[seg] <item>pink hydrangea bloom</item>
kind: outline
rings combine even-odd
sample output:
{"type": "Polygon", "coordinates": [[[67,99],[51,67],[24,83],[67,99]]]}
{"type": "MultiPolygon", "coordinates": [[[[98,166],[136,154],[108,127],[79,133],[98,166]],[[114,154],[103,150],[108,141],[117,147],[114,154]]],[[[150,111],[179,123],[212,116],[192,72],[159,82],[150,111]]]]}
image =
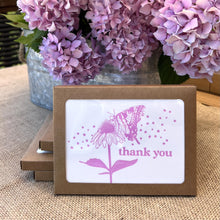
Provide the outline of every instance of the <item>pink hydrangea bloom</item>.
{"type": "Polygon", "coordinates": [[[45,66],[56,79],[62,79],[64,84],[80,84],[94,78],[96,74],[98,74],[104,62],[102,54],[99,53],[99,48],[94,43],[92,48],[87,44],[86,39],[79,34],[77,35],[71,33],[71,30],[65,27],[60,30],[57,30],[53,33],[49,33],[47,38],[44,38],[42,44],[40,48],[40,52],[43,57],[43,62],[45,66]]]}
{"type": "Polygon", "coordinates": [[[189,74],[191,78],[207,78],[210,82],[214,72],[220,71],[220,4],[219,0],[164,0],[164,7],[159,10],[158,16],[153,19],[151,23],[153,26],[158,27],[157,31],[154,34],[157,39],[163,44],[163,50],[166,55],[170,56],[177,74],[182,75],[189,74]]]}
{"type": "Polygon", "coordinates": [[[29,28],[32,30],[36,28],[40,30],[54,32],[57,28],[61,28],[64,26],[73,26],[78,29],[79,20],[78,16],[81,8],[85,10],[87,9],[88,0],[81,0],[77,1],[73,0],[61,0],[63,1],[55,0],[17,0],[17,4],[21,11],[25,13],[25,19],[29,24],[29,28]]]}
{"type": "Polygon", "coordinates": [[[89,11],[86,16],[86,17],[92,21],[91,26],[93,34],[99,40],[100,40],[105,47],[108,59],[108,63],[118,67],[123,73],[137,70],[141,65],[141,64],[146,58],[151,56],[153,50],[157,48],[158,44],[153,35],[156,29],[150,25],[150,23],[153,17],[153,13],[161,7],[160,1],[131,0],[123,0],[119,1],[115,0],[91,0],[89,6],[89,11]]]}

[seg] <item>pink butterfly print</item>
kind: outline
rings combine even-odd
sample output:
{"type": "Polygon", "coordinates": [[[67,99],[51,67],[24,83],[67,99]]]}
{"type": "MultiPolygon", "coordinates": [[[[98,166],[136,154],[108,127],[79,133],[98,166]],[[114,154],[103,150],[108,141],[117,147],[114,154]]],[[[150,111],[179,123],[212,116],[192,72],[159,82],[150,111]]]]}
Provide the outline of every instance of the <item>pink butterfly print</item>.
{"type": "Polygon", "coordinates": [[[138,131],[137,127],[138,123],[141,119],[141,114],[142,116],[145,106],[143,105],[137,105],[139,106],[134,106],[119,113],[115,116],[114,117],[114,121],[115,119],[118,123],[120,127],[121,126],[127,139],[130,141],[134,141],[135,140],[139,145],[140,143],[137,138],[137,131],[138,131]]]}

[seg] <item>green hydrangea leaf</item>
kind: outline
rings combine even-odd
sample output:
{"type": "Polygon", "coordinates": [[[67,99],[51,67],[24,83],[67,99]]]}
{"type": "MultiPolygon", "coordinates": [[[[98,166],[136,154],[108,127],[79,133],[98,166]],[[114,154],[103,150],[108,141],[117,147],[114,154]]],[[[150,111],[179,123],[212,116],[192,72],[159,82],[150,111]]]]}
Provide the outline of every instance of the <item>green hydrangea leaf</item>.
{"type": "Polygon", "coordinates": [[[45,31],[41,31],[37,29],[35,29],[32,33],[26,36],[22,36],[16,40],[15,41],[25,45],[26,46],[30,48],[31,48],[37,52],[41,51],[39,50],[39,46],[41,45],[43,37],[47,36],[47,32],[45,31]]]}
{"type": "Polygon", "coordinates": [[[31,41],[33,37],[33,34],[29,34],[28,36],[22,36],[20,37],[16,40],[15,41],[28,46],[31,41]]]}
{"type": "Polygon", "coordinates": [[[28,30],[29,29],[28,24],[20,22],[15,22],[17,23],[13,22],[6,22],[6,24],[8,24],[14,27],[20,28],[23,29],[27,29],[28,30]]]}
{"type": "Polygon", "coordinates": [[[45,38],[47,35],[47,31],[41,31],[37,29],[35,29],[34,32],[34,36],[31,43],[30,47],[37,52],[41,51],[39,49],[39,47],[41,44],[44,36],[45,38]]]}
{"type": "Polygon", "coordinates": [[[2,15],[8,19],[8,20],[12,22],[7,23],[10,24],[12,26],[25,29],[29,29],[28,24],[24,19],[25,14],[23,13],[19,14],[0,14],[2,15]]]}
{"type": "Polygon", "coordinates": [[[166,56],[163,54],[162,53],[159,59],[158,65],[158,69],[161,81],[161,84],[180,84],[184,82],[188,79],[189,79],[189,75],[179,76],[175,71],[172,66],[172,61],[171,61],[169,56],[166,56]]]}

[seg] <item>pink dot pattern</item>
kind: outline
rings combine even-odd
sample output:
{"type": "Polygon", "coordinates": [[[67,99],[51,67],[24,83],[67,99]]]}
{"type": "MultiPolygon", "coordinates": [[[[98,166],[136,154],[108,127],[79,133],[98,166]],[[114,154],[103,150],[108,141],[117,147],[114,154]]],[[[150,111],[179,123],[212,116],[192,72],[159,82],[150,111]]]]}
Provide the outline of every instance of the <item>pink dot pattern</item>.
{"type": "MultiPolygon", "coordinates": [[[[137,134],[137,139],[140,143],[141,144],[145,144],[152,141],[157,140],[162,146],[166,146],[166,144],[170,142],[169,141],[166,134],[167,134],[167,124],[172,123],[175,125],[177,123],[177,119],[173,118],[172,115],[172,110],[163,108],[165,109],[161,109],[161,114],[156,117],[146,112],[142,115],[141,124],[140,122],[137,126],[138,131],[137,134]]],[[[68,145],[71,150],[76,149],[81,149],[81,150],[85,149],[86,146],[88,148],[93,145],[89,142],[97,130],[98,126],[94,124],[89,127],[85,124],[80,126],[78,131],[75,131],[72,135],[72,137],[68,138],[67,141],[68,145]]],[[[131,142],[132,141],[128,141],[125,143],[131,146],[136,146],[136,145],[135,141],[131,142]]]]}
{"type": "Polygon", "coordinates": [[[173,111],[169,109],[163,108],[160,112],[161,115],[158,115],[155,120],[155,116],[152,115],[146,112],[145,116],[143,119],[141,124],[141,128],[138,133],[137,138],[140,142],[140,144],[144,144],[150,141],[150,142],[156,140],[160,142],[162,146],[166,146],[166,145],[169,141],[167,137],[167,125],[171,123],[175,123],[178,121],[172,117],[172,113],[173,111]],[[146,127],[142,127],[144,124],[145,126],[146,127]],[[153,140],[152,138],[153,136],[153,140]]]}
{"type": "Polygon", "coordinates": [[[72,137],[68,138],[67,141],[68,144],[70,149],[72,150],[74,149],[78,149],[82,150],[86,148],[84,147],[90,147],[90,138],[87,137],[92,137],[93,135],[97,130],[96,125],[92,125],[91,127],[87,128],[86,125],[83,125],[79,127],[79,130],[73,133],[72,137]]]}

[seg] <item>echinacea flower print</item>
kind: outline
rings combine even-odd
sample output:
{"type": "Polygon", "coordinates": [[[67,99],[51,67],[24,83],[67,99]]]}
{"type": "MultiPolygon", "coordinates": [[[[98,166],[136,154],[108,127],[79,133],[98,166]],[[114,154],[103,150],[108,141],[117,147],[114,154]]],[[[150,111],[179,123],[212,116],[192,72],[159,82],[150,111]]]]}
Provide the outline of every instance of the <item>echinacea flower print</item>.
{"type": "Polygon", "coordinates": [[[108,162],[109,162],[108,166],[101,160],[96,158],[92,158],[85,162],[81,161],[79,162],[89,166],[103,168],[108,171],[104,172],[98,174],[103,175],[109,174],[110,178],[110,183],[112,183],[112,177],[113,173],[120,170],[133,165],[138,161],[138,159],[130,160],[131,161],[123,160],[117,160],[112,166],[111,149],[112,144],[117,145],[119,143],[123,143],[126,139],[130,141],[135,141],[139,144],[141,143],[137,139],[137,125],[140,120],[142,115],[143,115],[143,111],[145,107],[142,105],[137,105],[139,106],[134,106],[119,113],[112,117],[108,120],[105,120],[97,131],[92,137],[91,142],[95,145],[96,149],[100,147],[107,148],[108,150],[108,162]]]}
{"type": "Polygon", "coordinates": [[[94,135],[91,141],[91,143],[94,143],[95,147],[98,148],[101,146],[102,146],[105,148],[112,145],[113,144],[117,145],[119,142],[122,143],[125,141],[125,135],[123,132],[123,131],[117,122],[118,121],[112,120],[107,120],[103,122],[103,123],[96,133],[94,135]]]}

